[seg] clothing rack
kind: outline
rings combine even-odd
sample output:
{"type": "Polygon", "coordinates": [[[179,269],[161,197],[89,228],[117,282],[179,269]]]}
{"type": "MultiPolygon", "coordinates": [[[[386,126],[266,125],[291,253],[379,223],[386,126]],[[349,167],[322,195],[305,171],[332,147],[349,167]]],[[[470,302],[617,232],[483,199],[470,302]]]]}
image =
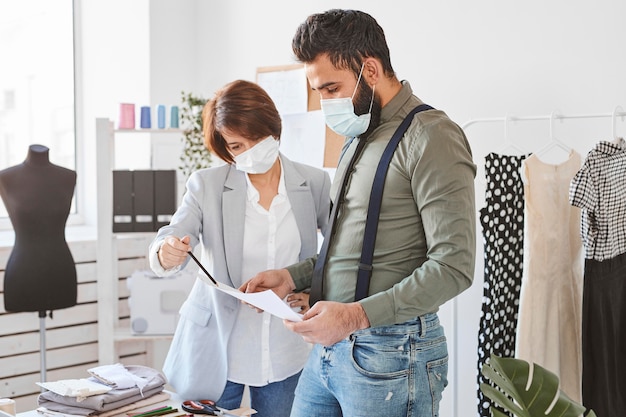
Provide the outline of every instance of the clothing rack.
{"type": "MultiPolygon", "coordinates": [[[[504,123],[504,133],[505,141],[509,142],[507,133],[509,122],[515,122],[538,121],[544,120],[549,121],[550,135],[551,140],[555,143],[559,143],[554,134],[554,125],[557,120],[582,119],[593,119],[610,118],[612,122],[612,129],[613,137],[617,137],[617,119],[624,121],[626,117],[626,112],[622,107],[618,105],[610,113],[580,114],[562,114],[560,111],[556,110],[546,115],[540,115],[518,116],[507,114],[501,117],[473,118],[468,120],[460,126],[463,131],[476,124],[487,123],[504,123]]],[[[454,388],[454,392],[458,392],[458,381],[459,345],[454,345],[451,355],[454,359],[451,366],[452,372],[455,376],[451,384],[454,388]]],[[[458,343],[459,335],[459,331],[456,320],[451,323],[451,333],[455,335],[455,339],[458,343]]],[[[455,318],[458,314],[458,301],[456,298],[452,300],[452,314],[455,318]]],[[[454,410],[453,415],[458,415],[458,411],[456,401],[453,406],[454,410]]],[[[524,150],[518,149],[520,154],[527,153],[524,150]]],[[[514,144],[509,143],[509,145],[517,148],[514,144]]]]}
{"type": "Polygon", "coordinates": [[[480,118],[470,119],[460,126],[464,130],[473,125],[479,123],[486,123],[503,122],[505,126],[505,137],[509,122],[526,121],[533,121],[546,120],[550,121],[550,127],[551,137],[555,137],[552,134],[554,122],[558,120],[573,119],[612,118],[612,126],[613,136],[616,137],[616,132],[617,120],[619,117],[623,121],[626,114],[622,107],[618,105],[614,108],[613,112],[609,113],[585,114],[565,115],[555,110],[549,115],[523,116],[506,115],[502,117],[480,118]]]}

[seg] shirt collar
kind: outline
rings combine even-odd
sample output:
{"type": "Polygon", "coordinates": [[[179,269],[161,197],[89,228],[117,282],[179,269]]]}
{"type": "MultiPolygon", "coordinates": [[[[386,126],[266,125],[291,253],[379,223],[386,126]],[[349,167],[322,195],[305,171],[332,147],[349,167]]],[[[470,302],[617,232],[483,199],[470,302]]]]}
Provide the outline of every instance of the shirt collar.
{"type": "Polygon", "coordinates": [[[614,141],[603,141],[599,142],[596,146],[596,150],[601,153],[605,154],[610,155],[621,153],[626,151],[626,142],[623,138],[619,138],[614,141]]]}
{"type": "MultiPolygon", "coordinates": [[[[409,101],[416,98],[413,94],[412,89],[408,81],[404,80],[401,83],[402,87],[400,91],[381,109],[381,124],[385,123],[391,120],[407,103],[409,101]]],[[[418,103],[416,105],[422,104],[421,100],[417,99],[418,103]]]]}

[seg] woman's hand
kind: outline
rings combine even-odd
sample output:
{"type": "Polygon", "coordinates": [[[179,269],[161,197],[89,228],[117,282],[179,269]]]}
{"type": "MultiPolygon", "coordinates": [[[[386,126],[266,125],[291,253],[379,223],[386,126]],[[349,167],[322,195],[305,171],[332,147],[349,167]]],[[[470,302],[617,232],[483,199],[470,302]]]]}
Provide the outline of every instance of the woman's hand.
{"type": "Polygon", "coordinates": [[[300,307],[299,313],[303,314],[310,309],[309,300],[310,293],[298,292],[300,293],[293,293],[287,296],[287,302],[291,308],[296,308],[300,307]]]}
{"type": "Polygon", "coordinates": [[[186,259],[190,250],[191,252],[190,240],[190,236],[185,236],[181,239],[175,236],[168,236],[159,249],[158,254],[158,258],[161,265],[165,270],[171,269],[182,264],[186,259]]]}

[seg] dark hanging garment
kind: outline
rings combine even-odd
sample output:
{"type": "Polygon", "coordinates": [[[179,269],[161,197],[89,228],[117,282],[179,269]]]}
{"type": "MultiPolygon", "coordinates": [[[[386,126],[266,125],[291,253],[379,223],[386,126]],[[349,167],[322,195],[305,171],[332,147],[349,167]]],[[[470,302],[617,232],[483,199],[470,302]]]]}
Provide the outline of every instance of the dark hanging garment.
{"type": "MultiPolygon", "coordinates": [[[[484,255],[484,273],[483,298],[478,339],[478,383],[490,383],[480,372],[483,365],[492,353],[504,357],[511,357],[515,356],[516,332],[522,275],[524,244],[524,188],[520,175],[520,168],[527,155],[509,156],[490,153],[485,157],[486,193],[486,206],[480,210],[480,221],[483,231],[484,255]]],[[[491,417],[490,408],[493,404],[490,399],[483,395],[479,387],[478,392],[478,406],[479,416],[491,417]]]]}
{"type": "Polygon", "coordinates": [[[594,410],[598,417],[608,417],[624,415],[626,408],[626,280],[626,143],[622,138],[612,142],[601,141],[588,154],[581,169],[572,180],[570,187],[570,203],[582,209],[581,234],[585,251],[582,320],[582,389],[583,405],[594,410]]]}

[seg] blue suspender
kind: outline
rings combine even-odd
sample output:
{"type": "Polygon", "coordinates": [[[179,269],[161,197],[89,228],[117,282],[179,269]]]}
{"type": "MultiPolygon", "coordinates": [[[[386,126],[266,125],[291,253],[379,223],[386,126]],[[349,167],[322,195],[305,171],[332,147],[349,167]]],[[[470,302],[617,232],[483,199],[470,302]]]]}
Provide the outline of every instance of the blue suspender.
{"type": "Polygon", "coordinates": [[[383,192],[385,179],[391,159],[399,143],[412,121],[415,114],[433,108],[426,104],[422,104],[411,111],[397,129],[386,147],[380,160],[375,174],[367,213],[365,230],[361,256],[359,266],[355,295],[355,302],[368,296],[369,284],[372,272],[372,264],[383,192]]]}

